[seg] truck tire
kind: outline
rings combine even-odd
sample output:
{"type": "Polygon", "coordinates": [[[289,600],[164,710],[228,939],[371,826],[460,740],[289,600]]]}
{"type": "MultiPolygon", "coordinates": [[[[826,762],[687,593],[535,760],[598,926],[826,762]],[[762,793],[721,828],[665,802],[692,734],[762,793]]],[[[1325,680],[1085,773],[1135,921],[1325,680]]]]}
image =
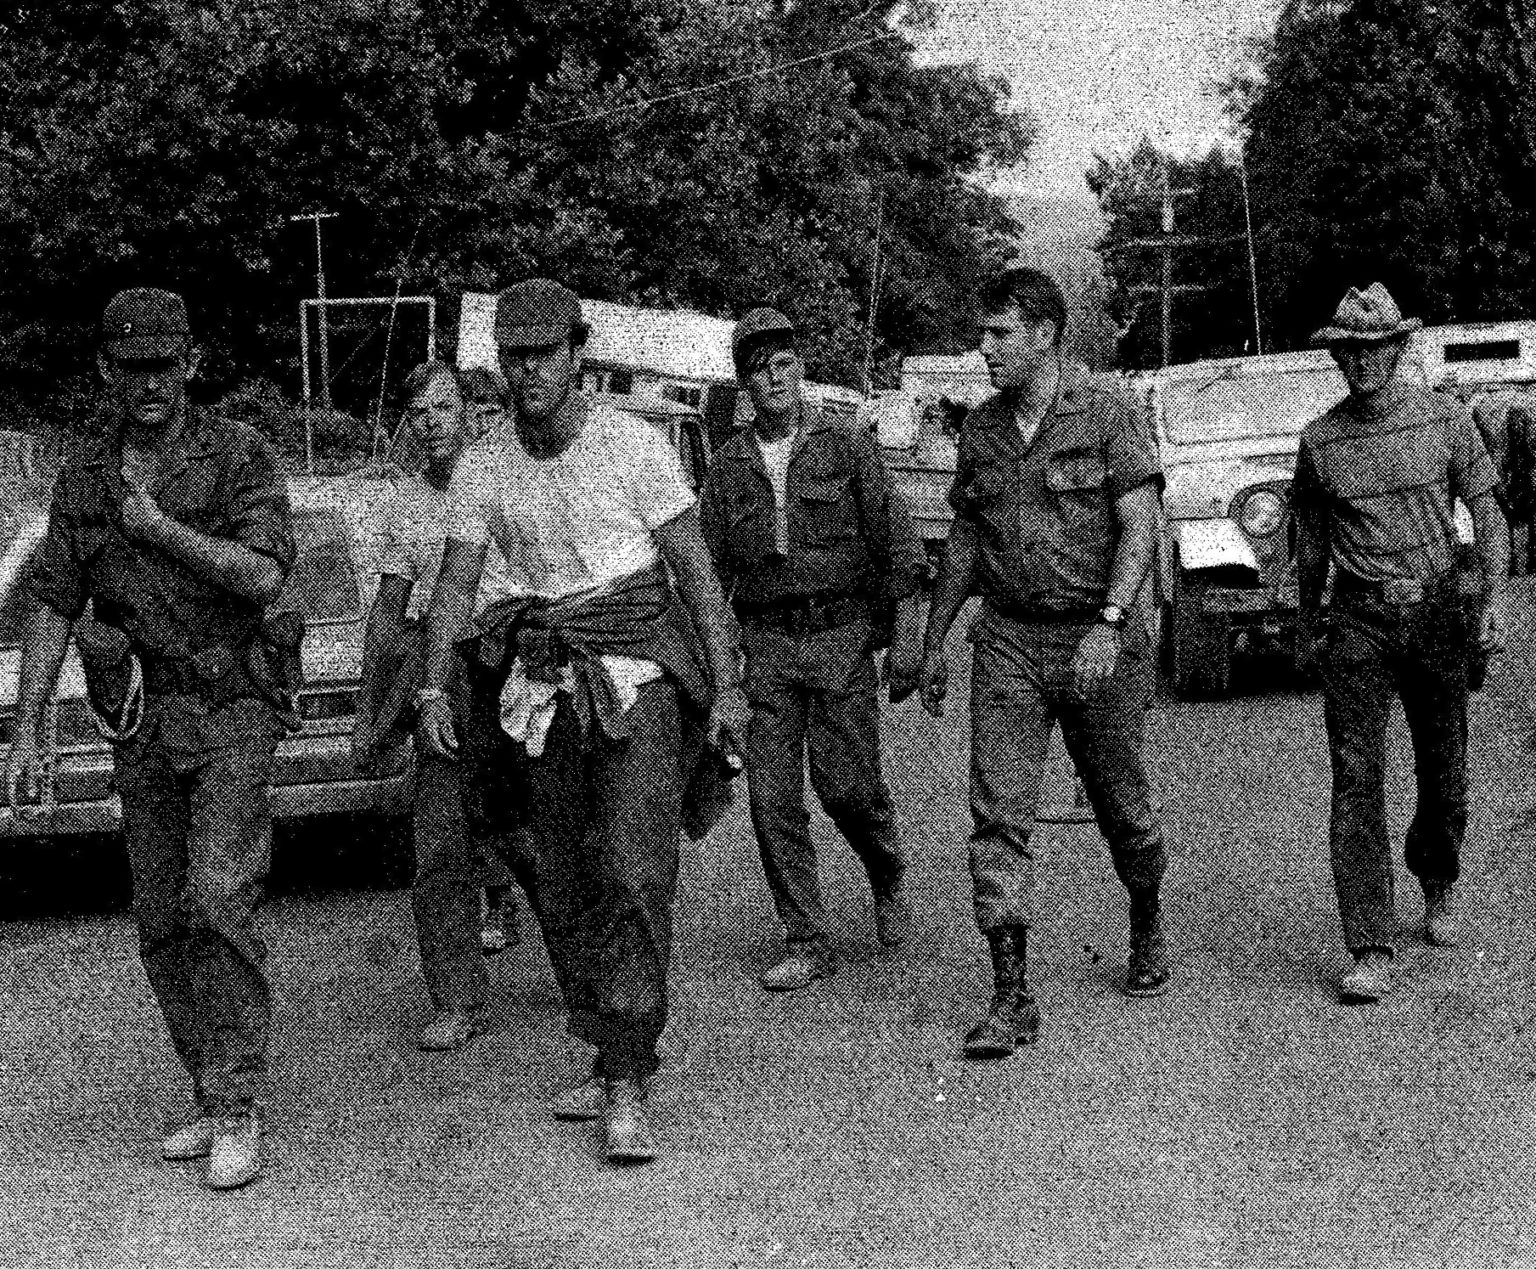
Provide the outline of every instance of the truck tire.
{"type": "Polygon", "coordinates": [[[1167,635],[1170,674],[1175,695],[1184,700],[1223,696],[1229,691],[1231,664],[1231,622],[1225,615],[1210,615],[1203,612],[1199,584],[1190,582],[1181,571],[1176,576],[1167,635]]]}

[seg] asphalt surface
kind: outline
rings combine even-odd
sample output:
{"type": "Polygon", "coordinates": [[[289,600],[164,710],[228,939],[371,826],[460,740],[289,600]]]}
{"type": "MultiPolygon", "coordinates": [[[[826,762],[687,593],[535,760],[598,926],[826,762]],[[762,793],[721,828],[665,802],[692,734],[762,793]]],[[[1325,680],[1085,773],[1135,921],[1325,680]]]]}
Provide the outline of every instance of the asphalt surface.
{"type": "MultiPolygon", "coordinates": [[[[1472,812],[1463,874],[1468,946],[1439,952],[1416,940],[1418,888],[1399,872],[1405,982],[1380,1006],[1341,1007],[1331,987],[1343,959],[1326,852],[1327,764],[1318,698],[1298,691],[1277,663],[1248,663],[1232,700],[1159,704],[1151,744],[1176,862],[1165,893],[1177,977],[1169,996],[1146,1002],[1122,997],[1125,901],[1092,825],[1043,825],[1033,972],[1046,1023],[1038,1046],[1000,1064],[966,1064],[956,1051],[989,986],[965,877],[964,710],[934,724],[910,705],[888,715],[888,767],[910,845],[918,934],[899,957],[879,955],[857,866],[821,816],[815,824],[846,963],[837,977],[785,998],[765,995],[753,981],[778,944],[743,808],[685,857],[678,911],[675,1011],[653,1105],[665,1156],[652,1166],[621,1171],[601,1163],[593,1127],[552,1122],[546,1101],[585,1061],[561,1030],[557,995],[535,932],[496,959],[492,1030],[459,1055],[419,1054],[413,1040],[427,1010],[393,844],[376,823],[320,824],[281,836],[268,921],[279,1004],[264,1177],[244,1193],[216,1196],[199,1187],[195,1167],[158,1161],[158,1135],[187,1110],[185,1086],[138,965],[120,852],[110,840],[16,850],[0,871],[0,1264],[113,1266],[1267,1266],[1467,1266],[1536,1264],[1536,1056],[1533,1039],[1532,709],[1528,702],[1536,645],[1531,582],[1518,581],[1514,646],[1474,705],[1472,812]]],[[[1392,743],[1391,822],[1398,845],[1411,811],[1412,762],[1399,721],[1392,743]]]]}

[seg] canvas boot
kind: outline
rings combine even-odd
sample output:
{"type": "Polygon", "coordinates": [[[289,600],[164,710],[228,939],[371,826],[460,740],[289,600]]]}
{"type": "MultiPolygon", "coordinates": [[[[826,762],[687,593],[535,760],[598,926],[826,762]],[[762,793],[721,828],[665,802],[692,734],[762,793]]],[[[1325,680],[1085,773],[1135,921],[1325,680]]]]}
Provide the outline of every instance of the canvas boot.
{"type": "Polygon", "coordinates": [[[255,1179],[262,1170],[261,1140],[262,1136],[260,1121],[254,1112],[247,1111],[228,1115],[220,1120],[211,1145],[205,1182],[208,1187],[217,1190],[230,1190],[242,1187],[255,1179]]]}
{"type": "Polygon", "coordinates": [[[604,1122],[606,1155],[610,1162],[618,1164],[633,1164],[651,1161],[656,1157],[657,1149],[647,1120],[647,1090],[644,1080],[620,1078],[608,1082],[604,1122]]]}
{"type": "Polygon", "coordinates": [[[1445,948],[1454,947],[1460,942],[1461,932],[1454,883],[1442,883],[1424,886],[1425,906],[1425,939],[1433,946],[1445,948]]]}

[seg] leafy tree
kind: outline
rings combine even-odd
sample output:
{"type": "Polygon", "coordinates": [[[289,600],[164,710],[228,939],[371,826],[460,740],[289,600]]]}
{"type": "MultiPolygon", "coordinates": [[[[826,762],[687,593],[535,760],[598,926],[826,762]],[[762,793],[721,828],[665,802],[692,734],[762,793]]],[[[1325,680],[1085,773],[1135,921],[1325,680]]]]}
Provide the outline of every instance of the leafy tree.
{"type": "Polygon", "coordinates": [[[289,217],[324,209],[328,284],[333,295],[433,293],[450,339],[459,290],[493,288],[519,276],[546,272],[597,298],[694,307],[728,316],[751,302],[779,301],[802,321],[815,373],[852,382],[861,370],[876,208],[882,207],[884,274],[876,352],[961,338],[973,280],[1006,256],[1010,218],[972,178],[1027,156],[1033,120],[1008,104],[1005,87],[967,67],[917,67],[889,3],[858,8],[842,0],[769,7],[738,0],[331,0],[59,0],[0,6],[0,379],[20,401],[57,400],[60,383],[88,364],[95,314],[118,286],[154,282],[184,290],[209,349],[209,389],[257,375],[297,384],[294,314],[314,285],[313,228],[289,217]],[[864,39],[872,42],[826,59],[814,54],[864,39]],[[765,76],[764,66],[803,63],[765,76]]]}
{"type": "Polygon", "coordinates": [[[1246,128],[1265,316],[1280,340],[1294,346],[1331,311],[1345,285],[1382,280],[1407,310],[1432,321],[1493,319],[1528,314],[1536,303],[1536,270],[1531,253],[1536,220],[1536,40],[1528,5],[1517,0],[1356,0],[1354,4],[1322,6],[1290,0],[1273,37],[1258,46],[1258,73],[1228,86],[1233,111],[1246,128]]]}
{"type": "Polygon", "coordinates": [[[1144,139],[1133,153],[1114,162],[1099,155],[1085,178],[1099,202],[1106,228],[1099,245],[1109,286],[1108,306],[1121,331],[1116,361],[1126,369],[1158,367],[1162,354],[1161,308],[1162,252],[1139,244],[1162,238],[1163,180],[1166,163],[1177,236],[1198,240],[1174,250],[1172,282],[1206,289],[1172,293],[1170,319],[1170,361],[1175,363],[1215,356],[1241,355],[1255,351],[1250,277],[1244,241],[1244,213],[1238,169],[1232,157],[1215,147],[1203,158],[1186,160],[1168,157],[1144,139]]]}

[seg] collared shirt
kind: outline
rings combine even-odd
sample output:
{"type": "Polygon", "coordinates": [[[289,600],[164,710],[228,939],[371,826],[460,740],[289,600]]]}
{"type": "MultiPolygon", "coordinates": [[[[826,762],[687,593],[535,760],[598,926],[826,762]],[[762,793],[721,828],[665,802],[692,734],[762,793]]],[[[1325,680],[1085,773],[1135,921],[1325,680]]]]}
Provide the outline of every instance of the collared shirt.
{"type": "MultiPolygon", "coordinates": [[[[476,602],[477,617],[502,600],[528,597],[559,598],[598,590],[656,565],[660,557],[654,533],[693,506],[696,498],[684,479],[680,458],[661,431],[642,418],[583,398],[577,405],[587,413],[579,434],[561,454],[546,460],[529,455],[511,418],[472,444],[460,459],[448,491],[448,537],[465,542],[495,544],[503,558],[494,584],[482,583],[476,602]]],[[[555,691],[575,686],[567,671],[560,685],[529,679],[520,660],[514,662],[502,693],[502,725],[507,734],[526,743],[531,755],[539,754],[556,706],[555,691]]],[[[605,654],[601,660],[626,710],[643,684],[661,676],[660,666],[646,659],[605,654]]]]}
{"type": "MultiPolygon", "coordinates": [[[[263,610],[261,605],[232,593],[169,554],[125,537],[121,525],[123,487],[120,445],[115,437],[93,441],[64,464],[54,489],[49,524],[31,582],[33,596],[71,621],[78,620],[91,599],[97,619],[125,630],[136,651],[156,657],[184,657],[216,642],[238,645],[248,640],[263,610]]],[[[176,468],[152,495],[166,515],[200,533],[234,542],[275,560],[286,577],[297,555],[287,490],[268,443],[256,430],[189,405],[176,468]]]]}
{"type": "Polygon", "coordinates": [[[1326,517],[1332,560],[1339,567],[1368,582],[1408,579],[1430,583],[1453,569],[1457,544],[1454,498],[1467,503],[1494,490],[1498,477],[1469,411],[1447,395],[1407,383],[1393,382],[1363,401],[1351,396],[1304,428],[1290,499],[1296,515],[1326,517]]]}
{"type": "Polygon", "coordinates": [[[1147,421],[1114,385],[1093,379],[1080,363],[1064,363],[1056,399],[1027,444],[1009,402],[997,394],[971,410],[962,429],[955,477],[949,496],[950,505],[975,528],[978,536],[977,586],[980,594],[1005,611],[1047,615],[1088,613],[1105,603],[1119,531],[1114,505],[1118,496],[1147,482],[1161,480],[1160,463],[1147,421]]]}
{"type": "Polygon", "coordinates": [[[728,596],[738,605],[753,607],[804,595],[864,595],[873,602],[895,602],[917,592],[925,560],[908,509],[895,489],[871,435],[842,425],[818,411],[805,406],[788,462],[785,489],[786,549],[780,551],[775,530],[776,502],[773,484],[754,430],[748,426],[732,436],[714,456],[699,504],[704,533],[728,596]]]}

